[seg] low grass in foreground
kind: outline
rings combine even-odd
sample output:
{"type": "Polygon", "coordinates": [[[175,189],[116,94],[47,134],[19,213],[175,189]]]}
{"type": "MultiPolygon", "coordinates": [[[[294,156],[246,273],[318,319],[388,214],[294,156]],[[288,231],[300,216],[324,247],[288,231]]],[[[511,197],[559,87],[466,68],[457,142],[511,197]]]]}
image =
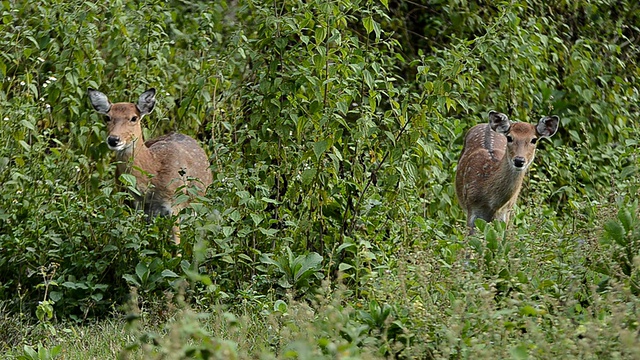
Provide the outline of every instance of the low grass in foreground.
{"type": "MultiPolygon", "coordinates": [[[[120,357],[127,359],[324,359],[374,359],[378,358],[463,359],[495,358],[528,359],[640,359],[639,327],[637,309],[640,304],[633,281],[638,269],[638,256],[634,256],[629,277],[623,272],[624,261],[613,257],[623,244],[636,246],[640,230],[636,203],[622,205],[618,215],[599,205],[601,213],[614,218],[596,218],[595,226],[603,231],[569,232],[562,221],[537,220],[527,226],[536,233],[517,227],[507,230],[502,223],[480,226],[481,233],[478,237],[441,239],[398,250],[388,267],[374,269],[361,287],[362,293],[356,294],[338,279],[326,280],[306,294],[290,292],[285,296],[253,294],[234,304],[207,304],[199,301],[192,287],[161,299],[142,298],[134,292],[125,311],[110,318],[80,326],[61,323],[51,328],[9,317],[2,318],[2,339],[7,358],[28,358],[23,345],[52,350],[56,346],[60,347],[58,357],[66,359],[99,359],[120,357]],[[626,238],[618,238],[618,225],[626,238]]],[[[585,226],[585,222],[579,220],[571,225],[585,226]]]]}

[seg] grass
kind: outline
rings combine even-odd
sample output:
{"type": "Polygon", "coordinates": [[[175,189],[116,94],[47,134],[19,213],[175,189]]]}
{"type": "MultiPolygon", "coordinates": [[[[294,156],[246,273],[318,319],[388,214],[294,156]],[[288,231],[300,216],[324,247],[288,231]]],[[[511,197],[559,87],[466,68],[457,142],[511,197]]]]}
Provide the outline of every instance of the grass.
{"type": "MultiPolygon", "coordinates": [[[[578,220],[578,232],[561,231],[564,227],[575,226],[574,220],[568,217],[564,220],[539,218],[526,227],[505,228],[504,224],[480,225],[480,236],[468,238],[456,237],[421,242],[415,246],[398,249],[389,266],[374,269],[364,282],[362,298],[376,299],[367,303],[354,299],[352,291],[337,280],[325,280],[313,297],[301,297],[291,292],[286,298],[256,297],[231,305],[198,304],[192,293],[185,301],[181,295],[154,301],[137,297],[127,311],[136,320],[126,321],[123,314],[83,325],[57,324],[54,336],[46,328],[7,317],[3,319],[4,334],[6,357],[10,359],[22,354],[22,345],[34,339],[44,339],[43,346],[61,345],[63,359],[90,359],[113,358],[148,359],[210,358],[223,359],[308,359],[333,358],[376,359],[398,355],[403,358],[444,359],[510,358],[515,359],[633,359],[640,358],[637,309],[640,302],[623,279],[609,278],[606,287],[599,282],[604,277],[593,271],[590,262],[609,255],[597,240],[606,218],[578,220]],[[585,228],[587,222],[595,228],[585,228]]],[[[610,215],[606,208],[599,213],[610,215]]]]}
{"type": "Polygon", "coordinates": [[[121,319],[115,318],[105,319],[80,325],[64,323],[55,325],[55,336],[38,325],[27,323],[15,317],[3,318],[0,331],[5,332],[6,340],[1,346],[0,351],[5,359],[15,359],[24,353],[23,346],[28,345],[37,349],[39,343],[45,348],[50,348],[57,344],[61,346],[59,358],[72,360],[103,359],[114,359],[128,343],[132,342],[134,338],[125,328],[125,322],[121,319]],[[33,339],[44,339],[44,341],[31,342],[33,339]]]}

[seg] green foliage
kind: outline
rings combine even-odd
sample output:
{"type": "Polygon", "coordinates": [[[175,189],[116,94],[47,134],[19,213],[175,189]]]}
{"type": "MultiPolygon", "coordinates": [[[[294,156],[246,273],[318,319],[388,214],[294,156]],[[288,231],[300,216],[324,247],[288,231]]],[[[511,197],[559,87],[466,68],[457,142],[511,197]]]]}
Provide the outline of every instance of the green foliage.
{"type": "Polygon", "coordinates": [[[144,292],[152,292],[158,288],[162,288],[162,284],[168,280],[175,279],[179,277],[176,273],[168,269],[162,269],[163,264],[161,258],[153,258],[148,265],[146,262],[139,262],[135,268],[135,274],[126,274],[122,276],[130,286],[134,286],[144,292]]]}
{"type": "Polygon", "coordinates": [[[301,292],[309,290],[314,281],[322,279],[321,267],[322,257],[316,253],[312,253],[295,257],[289,248],[287,248],[287,253],[276,260],[271,259],[268,255],[264,254],[260,261],[264,264],[273,266],[280,277],[278,281],[278,285],[285,289],[294,289],[301,292]]]}
{"type": "MultiPolygon", "coordinates": [[[[195,358],[338,357],[460,358],[464,357],[631,358],[637,355],[638,237],[638,146],[640,9],[634,1],[466,1],[380,2],[356,0],[202,1],[117,1],[103,4],[81,0],[0,2],[0,192],[0,309],[34,324],[39,332],[19,331],[22,341],[0,333],[28,358],[54,357],[59,352],[60,321],[84,322],[113,315],[134,289],[133,319],[164,321],[164,293],[185,292],[180,307],[195,309],[167,326],[168,332],[139,330],[130,351],[160,357],[173,353],[195,358]],[[191,205],[175,218],[149,220],[127,205],[132,195],[116,186],[111,152],[104,144],[104,123],[86,101],[86,87],[97,88],[127,102],[148,87],[158,88],[156,111],[146,118],[145,139],[175,130],[196,136],[210,155],[214,180],[205,197],[179,195],[178,202],[193,198],[191,205]],[[490,109],[500,110],[517,120],[533,122],[543,115],[558,114],[561,120],[559,134],[539,145],[537,165],[531,169],[510,224],[478,224],[479,235],[465,239],[464,216],[454,200],[453,175],[466,129],[485,120],[490,109]],[[181,223],[181,246],[172,245],[170,229],[176,219],[181,223]]],[[[136,188],[130,177],[123,176],[124,190],[136,188]]]]}
{"type": "Polygon", "coordinates": [[[640,259],[640,214],[637,199],[632,202],[628,201],[621,203],[618,212],[617,217],[608,221],[604,224],[604,233],[600,240],[600,244],[609,255],[612,261],[610,262],[601,262],[596,266],[596,270],[610,277],[616,278],[624,282],[631,290],[636,295],[640,295],[640,266],[638,262],[640,259]]]}
{"type": "Polygon", "coordinates": [[[24,355],[18,356],[18,360],[51,360],[57,358],[63,348],[59,345],[49,349],[46,348],[39,344],[36,351],[32,346],[24,345],[24,355]]]}

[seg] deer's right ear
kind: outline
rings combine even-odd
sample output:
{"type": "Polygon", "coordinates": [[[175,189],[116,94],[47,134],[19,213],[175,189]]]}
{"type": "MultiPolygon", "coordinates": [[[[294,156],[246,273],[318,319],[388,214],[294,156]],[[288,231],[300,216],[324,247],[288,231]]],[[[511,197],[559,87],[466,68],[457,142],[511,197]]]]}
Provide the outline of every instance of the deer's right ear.
{"type": "Polygon", "coordinates": [[[111,104],[108,99],[106,95],[101,92],[91,88],[88,88],[88,95],[92,105],[96,111],[102,114],[107,114],[111,108],[111,104]]]}
{"type": "Polygon", "coordinates": [[[511,122],[507,116],[508,115],[491,110],[489,113],[489,122],[491,129],[499,133],[505,134],[509,131],[511,126],[511,122]]]}

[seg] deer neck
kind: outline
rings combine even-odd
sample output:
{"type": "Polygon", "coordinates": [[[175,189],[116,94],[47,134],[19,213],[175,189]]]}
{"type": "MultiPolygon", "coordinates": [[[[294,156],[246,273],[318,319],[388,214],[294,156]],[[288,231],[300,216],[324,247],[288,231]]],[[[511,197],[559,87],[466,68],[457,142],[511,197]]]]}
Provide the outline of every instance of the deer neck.
{"type": "Polygon", "coordinates": [[[496,170],[493,174],[491,183],[496,184],[494,189],[498,203],[505,203],[515,196],[517,197],[520,191],[526,170],[517,171],[511,163],[506,153],[499,162],[496,170]]]}
{"type": "Polygon", "coordinates": [[[134,141],[133,145],[120,151],[116,151],[116,158],[118,161],[117,168],[118,176],[121,174],[131,174],[135,176],[137,180],[138,188],[142,190],[146,189],[150,179],[150,176],[155,176],[157,173],[155,158],[149,149],[144,143],[143,139],[141,138],[134,141]]]}

